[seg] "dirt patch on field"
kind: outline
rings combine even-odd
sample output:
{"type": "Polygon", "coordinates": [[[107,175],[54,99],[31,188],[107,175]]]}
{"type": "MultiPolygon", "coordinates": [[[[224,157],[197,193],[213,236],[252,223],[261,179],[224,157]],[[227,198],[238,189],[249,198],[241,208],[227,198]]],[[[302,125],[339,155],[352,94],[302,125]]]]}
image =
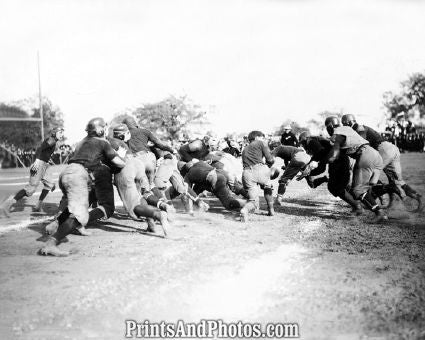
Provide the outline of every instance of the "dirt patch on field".
{"type": "MultiPolygon", "coordinates": [[[[89,237],[70,235],[63,247],[75,253],[67,258],[40,257],[36,254],[45,239],[43,232],[46,221],[31,220],[29,227],[0,234],[0,338],[45,339],[71,338],[123,339],[126,319],[174,322],[178,320],[222,319],[226,322],[242,320],[248,322],[295,322],[299,324],[302,339],[364,339],[368,337],[402,339],[419,339],[425,337],[425,226],[424,213],[416,214],[406,213],[401,205],[389,213],[390,221],[379,225],[370,223],[372,215],[368,213],[358,219],[352,216],[348,207],[328,194],[324,187],[312,191],[304,183],[294,182],[289,185],[285,206],[277,209],[277,216],[269,217],[264,214],[256,214],[249,223],[243,224],[237,220],[237,214],[224,211],[215,199],[208,198],[212,211],[192,217],[184,213],[179,202],[175,202],[179,211],[166,239],[143,234],[140,229],[145,227],[143,222],[128,221],[119,214],[105,222],[92,226],[93,235],[89,237]]],[[[423,154],[404,154],[403,159],[406,180],[424,194],[425,163],[423,154]]],[[[25,206],[18,218],[35,218],[25,206]]],[[[48,203],[55,205],[59,197],[57,193],[48,197],[48,203]]]]}

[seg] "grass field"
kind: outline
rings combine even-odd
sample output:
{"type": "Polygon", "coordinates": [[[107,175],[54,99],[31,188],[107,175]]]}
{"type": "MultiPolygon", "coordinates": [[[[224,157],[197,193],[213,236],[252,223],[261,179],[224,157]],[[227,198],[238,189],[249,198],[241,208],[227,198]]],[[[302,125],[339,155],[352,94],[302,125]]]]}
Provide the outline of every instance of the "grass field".
{"type": "MultiPolygon", "coordinates": [[[[390,220],[383,224],[371,224],[372,214],[367,212],[358,218],[352,216],[347,206],[327,193],[325,185],[313,191],[303,182],[294,181],[289,185],[284,206],[276,209],[276,216],[266,217],[264,209],[245,225],[238,221],[236,213],[226,211],[210,196],[211,211],[193,216],[185,214],[179,201],[174,202],[178,213],[166,239],[142,233],[145,223],[127,220],[119,203],[116,215],[107,221],[90,226],[93,235],[89,237],[70,235],[62,247],[74,253],[66,258],[41,257],[36,254],[45,240],[44,227],[55,210],[60,197],[58,190],[49,195],[46,201],[47,214],[36,214],[31,211],[37,195],[16,207],[10,219],[0,218],[0,339],[124,339],[125,319],[174,322],[179,319],[190,322],[202,319],[221,319],[225,322],[239,321],[267,323],[272,322],[298,322],[301,339],[425,339],[425,221],[423,212],[414,214],[406,212],[400,202],[389,213],[390,220]]],[[[404,176],[407,181],[425,195],[425,154],[402,154],[404,176]]],[[[25,172],[12,172],[0,172],[0,189],[2,194],[19,189],[20,184],[14,187],[4,183],[25,182],[25,172]]]]}

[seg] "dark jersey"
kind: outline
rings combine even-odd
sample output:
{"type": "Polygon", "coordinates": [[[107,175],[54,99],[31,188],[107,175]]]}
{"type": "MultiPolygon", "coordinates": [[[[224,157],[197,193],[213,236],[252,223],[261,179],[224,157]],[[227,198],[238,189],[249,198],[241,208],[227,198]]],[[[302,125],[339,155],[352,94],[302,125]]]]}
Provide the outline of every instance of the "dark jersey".
{"type": "Polygon", "coordinates": [[[198,194],[204,190],[206,190],[214,193],[226,209],[232,210],[233,209],[241,209],[242,205],[231,192],[228,187],[228,180],[224,171],[222,170],[216,169],[216,179],[215,183],[211,183],[211,180],[208,179],[208,175],[214,168],[208,164],[202,161],[199,161],[190,168],[185,175],[185,180],[189,182],[190,184],[194,184],[193,189],[198,194]]]}
{"type": "Polygon", "coordinates": [[[36,158],[41,160],[47,163],[55,150],[56,146],[56,140],[51,137],[47,137],[37,149],[35,154],[36,158]]]}
{"type": "Polygon", "coordinates": [[[259,140],[254,140],[248,145],[243,149],[242,155],[243,168],[247,168],[254,165],[263,163],[263,157],[265,157],[267,165],[271,165],[273,162],[273,157],[269,148],[265,143],[259,140]]]}
{"type": "MultiPolygon", "coordinates": [[[[126,157],[130,156],[131,158],[132,154],[128,146],[123,140],[115,138],[108,138],[108,140],[114,150],[116,151],[120,148],[123,148],[127,150],[126,157]]],[[[109,162],[107,162],[107,164],[111,169],[114,174],[115,174],[119,173],[122,169],[115,166],[109,162]]]]}
{"type": "Polygon", "coordinates": [[[127,154],[131,152],[128,145],[122,140],[121,139],[113,138],[109,138],[108,140],[114,150],[118,150],[120,147],[125,149],[127,150],[127,154]]]}
{"type": "Polygon", "coordinates": [[[168,151],[172,153],[173,149],[169,146],[163,143],[150,131],[146,129],[132,127],[128,127],[131,134],[131,137],[128,143],[130,150],[135,153],[142,151],[150,152],[151,150],[147,142],[152,142],[157,148],[168,151]]]}
{"type": "Polygon", "coordinates": [[[369,145],[376,149],[377,149],[380,144],[384,141],[383,137],[376,131],[373,129],[365,125],[360,125],[356,123],[352,127],[358,134],[369,142],[369,145]]]}
{"type": "Polygon", "coordinates": [[[302,151],[302,149],[292,146],[281,145],[277,147],[272,151],[272,155],[278,157],[282,158],[285,162],[286,165],[290,162],[294,154],[295,154],[302,151]]]}
{"type": "Polygon", "coordinates": [[[281,137],[281,144],[283,145],[294,146],[298,146],[298,141],[296,137],[292,132],[286,133],[284,132],[281,137]]]}
{"type": "Polygon", "coordinates": [[[235,157],[239,157],[240,156],[240,152],[237,148],[230,146],[228,147],[223,149],[222,151],[226,153],[228,153],[235,157]]]}
{"type": "Polygon", "coordinates": [[[209,148],[203,141],[199,140],[195,140],[181,146],[179,150],[179,152],[182,161],[188,162],[195,158],[199,160],[204,160],[207,155],[208,155],[210,151],[209,148]]]}
{"type": "Polygon", "coordinates": [[[332,148],[332,145],[329,139],[317,136],[312,136],[307,138],[305,145],[306,152],[312,157],[311,160],[318,162],[318,167],[311,171],[310,175],[316,176],[322,173],[326,170],[327,159],[328,155],[332,148]]]}
{"type": "Polygon", "coordinates": [[[183,171],[182,173],[185,177],[190,183],[196,183],[200,184],[202,183],[206,183],[207,174],[208,175],[215,168],[203,161],[200,161],[196,163],[185,172],[183,171]]]}
{"type": "Polygon", "coordinates": [[[311,136],[313,137],[308,137],[306,143],[305,148],[307,153],[312,156],[312,160],[315,161],[320,161],[327,157],[332,147],[330,140],[325,138],[316,136],[311,136]]]}
{"type": "Polygon", "coordinates": [[[93,170],[97,167],[102,164],[108,164],[111,160],[117,156],[117,154],[109,142],[104,139],[97,137],[86,137],[81,141],[79,142],[73,155],[69,161],[69,163],[77,163],[82,165],[88,169],[93,170]]]}

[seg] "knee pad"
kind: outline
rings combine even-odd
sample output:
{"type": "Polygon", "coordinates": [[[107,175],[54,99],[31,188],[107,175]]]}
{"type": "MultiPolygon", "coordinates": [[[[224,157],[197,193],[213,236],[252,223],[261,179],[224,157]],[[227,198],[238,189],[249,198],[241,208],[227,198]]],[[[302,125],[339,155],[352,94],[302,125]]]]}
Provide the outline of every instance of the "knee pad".
{"type": "Polygon", "coordinates": [[[33,195],[36,190],[36,187],[32,186],[29,186],[25,187],[26,196],[29,197],[33,195]]]}

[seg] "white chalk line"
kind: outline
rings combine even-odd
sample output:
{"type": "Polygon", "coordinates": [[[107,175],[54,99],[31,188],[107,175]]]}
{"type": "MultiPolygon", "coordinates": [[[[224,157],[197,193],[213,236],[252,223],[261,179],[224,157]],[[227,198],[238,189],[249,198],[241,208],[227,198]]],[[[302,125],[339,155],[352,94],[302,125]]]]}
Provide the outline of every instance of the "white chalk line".
{"type": "Polygon", "coordinates": [[[17,231],[28,227],[33,224],[42,223],[52,219],[53,216],[41,216],[43,217],[29,218],[14,224],[10,225],[11,226],[0,227],[0,235],[3,234],[13,231],[17,231]]]}

